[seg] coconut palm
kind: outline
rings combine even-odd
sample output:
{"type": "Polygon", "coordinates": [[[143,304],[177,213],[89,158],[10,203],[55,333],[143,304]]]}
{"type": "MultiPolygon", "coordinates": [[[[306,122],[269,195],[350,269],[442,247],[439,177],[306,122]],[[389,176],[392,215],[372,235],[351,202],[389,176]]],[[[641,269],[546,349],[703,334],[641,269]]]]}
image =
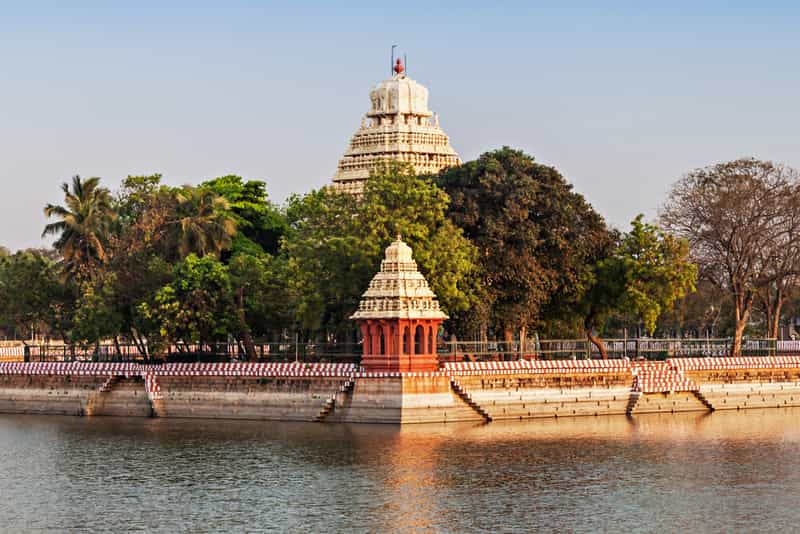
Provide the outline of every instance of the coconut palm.
{"type": "Polygon", "coordinates": [[[209,254],[219,256],[222,251],[230,248],[236,229],[236,224],[228,209],[228,202],[210,189],[185,186],[175,193],[175,218],[169,223],[167,245],[172,255],[182,258],[192,253],[202,256],[209,254]]]}
{"type": "Polygon", "coordinates": [[[73,177],[71,186],[67,183],[61,184],[64,195],[64,206],[49,204],[43,209],[47,218],[57,218],[58,220],[45,226],[42,237],[56,234],[57,238],[53,246],[62,255],[64,272],[67,277],[73,277],[83,272],[91,272],[92,268],[107,260],[106,240],[110,223],[114,217],[111,194],[108,189],[100,186],[100,179],[95,177],[83,180],[77,175],[73,177]]]}

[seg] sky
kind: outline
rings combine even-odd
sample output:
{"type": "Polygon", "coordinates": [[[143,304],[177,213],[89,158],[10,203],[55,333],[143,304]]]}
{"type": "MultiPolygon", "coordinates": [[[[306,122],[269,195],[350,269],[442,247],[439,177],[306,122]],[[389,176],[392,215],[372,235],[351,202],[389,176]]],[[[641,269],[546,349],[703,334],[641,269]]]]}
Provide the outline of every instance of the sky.
{"type": "Polygon", "coordinates": [[[369,88],[388,76],[390,47],[395,43],[408,58],[408,74],[430,89],[430,105],[463,161],[508,144],[559,170],[611,224],[623,230],[638,213],[654,219],[672,184],[691,169],[741,157],[758,157],[800,168],[800,6],[797,2],[706,2],[675,0],[668,2],[443,2],[407,0],[403,2],[257,2],[253,1],[15,2],[0,2],[0,244],[13,249],[42,246],[43,205],[62,201],[60,185],[75,175],[100,177],[113,191],[126,175],[161,173],[170,185],[195,184],[212,177],[233,174],[266,181],[270,196],[276,203],[327,184],[369,104],[369,88]]]}

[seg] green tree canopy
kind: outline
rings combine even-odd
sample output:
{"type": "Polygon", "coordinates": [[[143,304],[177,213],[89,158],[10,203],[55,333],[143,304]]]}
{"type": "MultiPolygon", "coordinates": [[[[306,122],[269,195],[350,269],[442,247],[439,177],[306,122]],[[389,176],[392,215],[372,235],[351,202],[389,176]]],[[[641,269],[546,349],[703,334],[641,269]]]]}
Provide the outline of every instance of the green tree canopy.
{"type": "Polygon", "coordinates": [[[504,147],[460,166],[444,170],[436,178],[437,182],[451,197],[448,214],[451,219],[478,248],[481,283],[485,292],[486,314],[480,319],[484,326],[492,326],[510,336],[511,330],[540,324],[545,316],[555,316],[580,288],[580,283],[591,261],[611,240],[603,220],[580,195],[576,193],[556,169],[536,163],[533,158],[520,151],[504,147]]]}
{"type": "Polygon", "coordinates": [[[62,183],[65,206],[47,204],[43,212],[49,218],[59,219],[45,226],[42,236],[56,235],[55,248],[63,257],[64,274],[68,277],[74,277],[82,273],[90,277],[94,270],[107,259],[106,248],[110,223],[116,214],[112,208],[112,200],[109,190],[100,186],[100,179],[95,177],[83,180],[77,175],[72,178],[72,184],[62,183]]]}
{"type": "Polygon", "coordinates": [[[158,324],[160,337],[166,341],[174,343],[183,342],[187,343],[225,339],[226,335],[230,332],[233,320],[230,313],[233,309],[230,276],[227,267],[213,256],[199,257],[192,254],[176,266],[173,281],[161,288],[155,295],[152,302],[140,304],[143,315],[158,324]]]}
{"type": "Polygon", "coordinates": [[[245,181],[240,176],[228,175],[202,183],[199,187],[210,189],[228,201],[228,208],[233,215],[238,231],[233,243],[233,253],[242,252],[257,254],[265,252],[274,255],[278,252],[281,237],[286,233],[287,227],[286,219],[278,208],[269,201],[266,191],[266,184],[262,181],[253,180],[245,181]]]}
{"type": "Polygon", "coordinates": [[[611,254],[597,262],[585,281],[586,292],[581,300],[581,307],[587,337],[605,357],[605,349],[593,330],[601,328],[604,321],[614,312],[632,316],[642,323],[647,332],[652,334],[662,313],[671,308],[675,302],[694,290],[697,277],[697,268],[689,259],[688,243],[662,231],[656,226],[643,222],[643,216],[639,215],[633,220],[631,231],[623,235],[611,254]]]}
{"type": "Polygon", "coordinates": [[[232,239],[236,232],[236,222],[227,211],[229,206],[227,201],[208,188],[186,186],[173,191],[174,204],[171,218],[166,221],[166,237],[167,255],[173,259],[184,258],[190,254],[195,254],[199,256],[210,255],[217,257],[225,250],[231,247],[232,239]]]}
{"type": "Polygon", "coordinates": [[[33,330],[45,334],[53,332],[62,337],[69,326],[68,322],[72,315],[73,299],[71,284],[66,284],[59,280],[59,266],[45,255],[37,251],[20,251],[0,259],[0,324],[26,335],[33,330]]]}

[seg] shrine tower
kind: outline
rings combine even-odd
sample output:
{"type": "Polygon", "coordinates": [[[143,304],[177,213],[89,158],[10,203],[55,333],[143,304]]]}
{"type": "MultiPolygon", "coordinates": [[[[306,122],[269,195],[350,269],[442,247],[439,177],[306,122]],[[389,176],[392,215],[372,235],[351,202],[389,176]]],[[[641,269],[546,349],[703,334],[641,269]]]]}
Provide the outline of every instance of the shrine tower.
{"type": "Polygon", "coordinates": [[[362,365],[367,372],[397,372],[434,371],[438,369],[436,353],[436,340],[439,327],[448,316],[439,308],[439,302],[413,259],[411,248],[399,238],[386,248],[380,270],[373,278],[361,301],[358,309],[350,318],[358,322],[363,336],[363,348],[362,365]]]}
{"type": "Polygon", "coordinates": [[[363,117],[360,127],[353,136],[347,149],[339,162],[333,181],[337,190],[360,194],[372,168],[384,162],[393,160],[410,163],[418,174],[434,174],[444,168],[459,165],[461,161],[458,155],[450,145],[448,136],[439,127],[438,116],[428,109],[428,89],[407,76],[401,60],[397,59],[392,77],[381,82],[370,91],[371,108],[363,117]]]}

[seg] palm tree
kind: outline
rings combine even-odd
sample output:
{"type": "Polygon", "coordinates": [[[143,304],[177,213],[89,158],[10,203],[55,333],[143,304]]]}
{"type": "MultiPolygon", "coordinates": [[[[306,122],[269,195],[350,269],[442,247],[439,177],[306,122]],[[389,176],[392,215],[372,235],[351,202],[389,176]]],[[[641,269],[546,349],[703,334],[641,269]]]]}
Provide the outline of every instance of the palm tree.
{"type": "Polygon", "coordinates": [[[224,250],[230,248],[236,229],[235,221],[228,209],[227,201],[208,188],[185,186],[175,193],[175,219],[169,223],[167,245],[172,253],[177,253],[178,257],[185,257],[192,253],[202,256],[209,254],[217,256],[224,250]]]}
{"type": "Polygon", "coordinates": [[[109,190],[99,185],[100,179],[96,177],[83,180],[77,175],[72,178],[72,187],[67,183],[62,184],[65,206],[47,204],[43,211],[46,217],[59,219],[45,226],[42,236],[54,235],[58,236],[53,246],[62,255],[64,274],[69,278],[91,269],[107,260],[106,239],[110,223],[114,217],[111,195],[109,190]]]}

